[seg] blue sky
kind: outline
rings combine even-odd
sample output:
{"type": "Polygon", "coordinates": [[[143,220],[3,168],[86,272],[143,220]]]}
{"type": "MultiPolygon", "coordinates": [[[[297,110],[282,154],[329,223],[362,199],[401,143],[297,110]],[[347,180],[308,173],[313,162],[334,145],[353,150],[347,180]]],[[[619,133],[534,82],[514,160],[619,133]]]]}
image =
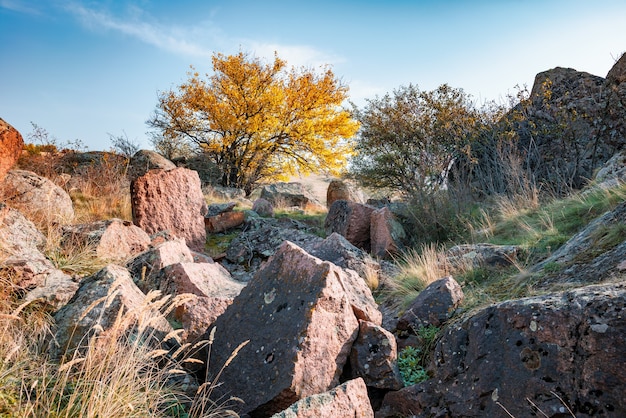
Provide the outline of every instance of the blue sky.
{"type": "Polygon", "coordinates": [[[234,54],[242,50],[271,60],[275,50],[290,66],[331,64],[334,74],[350,87],[351,100],[362,107],[366,100],[412,83],[427,91],[445,83],[464,89],[478,101],[503,99],[507,93],[515,93],[515,85],[532,85],[536,73],[561,65],[604,77],[618,57],[626,50],[626,2],[622,0],[444,0],[360,1],[188,0],[175,1],[135,0],[123,1],[35,0],[0,0],[0,116],[27,137],[33,121],[63,143],[78,139],[92,150],[108,150],[111,146],[108,134],[123,135],[149,149],[146,121],[156,107],[158,91],[169,90],[184,81],[190,64],[202,73],[211,72],[210,56],[215,52],[234,54]]]}

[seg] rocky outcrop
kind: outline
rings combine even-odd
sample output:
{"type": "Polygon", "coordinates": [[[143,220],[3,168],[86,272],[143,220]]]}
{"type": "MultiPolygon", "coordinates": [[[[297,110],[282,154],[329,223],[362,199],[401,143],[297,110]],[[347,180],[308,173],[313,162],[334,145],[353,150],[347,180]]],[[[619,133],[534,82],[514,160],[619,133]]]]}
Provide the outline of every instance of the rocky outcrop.
{"type": "Polygon", "coordinates": [[[344,417],[373,418],[374,414],[367,395],[367,389],[362,379],[357,378],[346,382],[327,392],[310,396],[297,402],[287,409],[272,416],[272,418],[299,418],[344,417]]]}
{"type": "Polygon", "coordinates": [[[204,222],[204,216],[207,212],[207,206],[203,196],[197,172],[182,168],[176,168],[171,170],[151,170],[146,174],[134,180],[131,184],[131,199],[133,215],[133,222],[149,234],[153,234],[160,231],[169,230],[174,236],[185,239],[189,248],[201,252],[205,249],[206,233],[204,222]]]}
{"type": "Polygon", "coordinates": [[[446,277],[432,283],[421,292],[417,296],[399,320],[396,327],[399,330],[416,332],[420,327],[433,326],[439,327],[451,318],[457,308],[463,300],[464,296],[463,292],[459,284],[451,277],[446,277]]]}
{"type": "Polygon", "coordinates": [[[146,297],[133,282],[128,271],[120,266],[111,264],[95,274],[86,278],[81,282],[78,290],[69,302],[55,313],[54,337],[49,351],[54,359],[63,356],[71,356],[74,350],[84,348],[90,341],[91,336],[106,332],[114,328],[111,332],[118,333],[120,337],[129,333],[137,331],[138,321],[153,317],[148,324],[141,324],[143,333],[141,337],[146,339],[146,343],[160,345],[162,338],[169,333],[172,329],[166,320],[156,312],[148,313],[150,309],[145,303],[146,297]],[[122,317],[117,317],[121,310],[122,317]]]}
{"type": "Polygon", "coordinates": [[[303,184],[298,182],[294,182],[288,183],[281,182],[263,186],[261,189],[260,197],[270,202],[275,207],[297,207],[306,210],[317,210],[321,211],[325,210],[325,206],[318,201],[313,194],[306,190],[303,184]]]}
{"type": "Polygon", "coordinates": [[[366,201],[364,193],[360,190],[352,183],[348,181],[335,179],[330,182],[327,189],[326,204],[328,208],[337,200],[344,200],[364,204],[366,201]]]}
{"type": "Polygon", "coordinates": [[[24,143],[21,134],[9,124],[0,118],[0,182],[3,180],[6,174],[15,164],[21,154],[24,143]]]}
{"type": "Polygon", "coordinates": [[[175,169],[176,165],[172,162],[154,151],[148,150],[139,150],[131,157],[127,172],[127,177],[131,182],[145,175],[151,170],[155,169],[167,171],[175,169]]]}
{"type": "Polygon", "coordinates": [[[32,172],[23,170],[10,170],[6,175],[4,182],[2,196],[7,204],[18,209],[25,208],[24,213],[28,214],[31,220],[38,222],[63,224],[71,222],[74,217],[74,210],[72,201],[69,195],[61,188],[48,179],[40,176],[32,172]]]}
{"type": "Polygon", "coordinates": [[[353,311],[368,312],[363,306],[351,306],[360,303],[349,292],[345,271],[328,262],[322,262],[291,243],[285,242],[235,299],[215,323],[216,332],[209,367],[209,379],[214,378],[236,347],[247,340],[251,341],[237,355],[220,376],[220,384],[215,390],[217,395],[235,394],[244,400],[243,412],[252,416],[267,417],[286,408],[300,399],[329,390],[337,384],[352,345],[358,334],[358,322],[353,311]]]}
{"type": "Polygon", "coordinates": [[[100,259],[112,262],[122,262],[144,251],[149,247],[151,240],[147,233],[130,222],[114,218],[113,219],[84,224],[71,225],[63,227],[62,232],[61,247],[66,248],[86,248],[90,247],[94,249],[96,254],[100,259]]]}
{"type": "Polygon", "coordinates": [[[345,237],[351,243],[359,248],[369,251],[371,246],[370,235],[371,215],[375,208],[370,206],[343,200],[337,200],[330,206],[324,225],[327,236],[335,232],[345,237]]]}
{"type": "MultiPolygon", "coordinates": [[[[200,296],[193,294],[188,294],[185,299],[174,311],[173,315],[174,319],[180,323],[184,331],[181,337],[181,343],[189,343],[194,344],[204,338],[207,329],[213,325],[218,317],[224,313],[233,300],[233,298],[223,297],[212,297],[200,296]]],[[[207,360],[204,357],[201,361],[207,360]]]]}
{"type": "Polygon", "coordinates": [[[591,286],[567,292],[500,303],[481,310],[476,314],[448,328],[436,346],[430,370],[432,379],[387,395],[377,418],[411,414],[417,417],[444,416],[467,417],[502,416],[504,406],[512,416],[538,415],[555,417],[568,415],[564,401],[578,418],[597,416],[626,416],[626,398],[622,395],[626,381],[626,345],[615,343],[626,338],[626,320],[623,314],[626,304],[626,283],[591,286]]]}
{"type": "Polygon", "coordinates": [[[623,261],[626,254],[626,238],[623,233],[626,222],[626,202],[622,202],[614,209],[593,220],[581,231],[572,237],[549,257],[543,261],[531,267],[529,271],[533,273],[543,272],[540,282],[542,286],[550,283],[566,281],[572,283],[589,284],[605,280],[619,273],[618,265],[623,261]],[[546,267],[558,272],[546,271],[546,267]]]}

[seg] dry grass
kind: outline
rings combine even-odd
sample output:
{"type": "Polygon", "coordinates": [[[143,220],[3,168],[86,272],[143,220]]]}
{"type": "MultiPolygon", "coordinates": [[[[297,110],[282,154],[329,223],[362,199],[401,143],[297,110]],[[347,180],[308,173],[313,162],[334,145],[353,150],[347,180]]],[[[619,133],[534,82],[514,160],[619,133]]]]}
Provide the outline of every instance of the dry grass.
{"type": "Polygon", "coordinates": [[[411,249],[404,253],[397,261],[400,271],[390,282],[386,284],[388,288],[386,299],[396,305],[405,306],[413,300],[417,295],[421,291],[431,283],[435,281],[451,274],[453,269],[446,257],[443,247],[432,244],[422,245],[419,251],[411,249]]]}

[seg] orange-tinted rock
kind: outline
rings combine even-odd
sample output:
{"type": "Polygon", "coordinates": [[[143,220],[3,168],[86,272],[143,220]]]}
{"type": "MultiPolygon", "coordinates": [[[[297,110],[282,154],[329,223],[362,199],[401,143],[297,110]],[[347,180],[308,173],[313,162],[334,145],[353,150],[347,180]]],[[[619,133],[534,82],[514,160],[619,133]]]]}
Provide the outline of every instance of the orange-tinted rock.
{"type": "Polygon", "coordinates": [[[189,299],[176,308],[174,312],[174,318],[182,324],[184,331],[182,337],[182,342],[194,343],[202,339],[205,335],[206,331],[227,308],[232,302],[233,298],[215,297],[209,297],[194,295],[189,295],[189,299]]]}
{"type": "Polygon", "coordinates": [[[358,331],[358,324],[343,282],[344,270],[311,256],[292,243],[286,241],[241,292],[215,323],[216,332],[209,367],[209,379],[214,378],[237,346],[245,341],[250,340],[222,373],[214,393],[216,397],[235,394],[244,401],[241,412],[261,417],[270,416],[287,408],[299,399],[329,390],[337,384],[358,331]]]}
{"type": "Polygon", "coordinates": [[[36,173],[24,170],[10,170],[4,179],[3,192],[4,201],[9,205],[22,211],[22,213],[34,222],[51,222],[63,224],[69,223],[74,217],[74,210],[72,200],[67,192],[47,178],[39,176],[36,173]]]}
{"type": "Polygon", "coordinates": [[[331,206],[325,221],[324,227],[327,235],[336,232],[343,236],[352,244],[359,248],[369,251],[371,246],[370,233],[371,215],[375,208],[370,206],[343,200],[336,200],[331,206]]]}
{"type": "Polygon", "coordinates": [[[24,143],[21,134],[9,124],[0,118],[0,181],[2,181],[7,173],[16,163],[22,151],[24,143]]]}
{"type": "Polygon", "coordinates": [[[359,377],[363,378],[367,386],[382,389],[388,389],[397,390],[403,387],[403,382],[397,364],[397,346],[395,336],[380,326],[367,321],[360,320],[359,336],[353,345],[350,357],[351,368],[353,377],[359,377]]]}
{"type": "Polygon", "coordinates": [[[210,217],[204,218],[205,225],[208,232],[213,233],[222,232],[239,226],[243,224],[246,217],[244,212],[238,211],[229,211],[210,217]]]}
{"type": "Polygon", "coordinates": [[[365,198],[364,194],[349,182],[335,179],[329,183],[327,191],[326,204],[329,208],[336,200],[344,200],[359,203],[365,203],[365,198]]]}
{"type": "Polygon", "coordinates": [[[340,418],[344,417],[365,418],[373,418],[374,414],[368,396],[366,386],[362,379],[358,378],[349,381],[326,392],[310,396],[297,402],[287,409],[272,416],[272,418],[340,418]]]}
{"type": "Polygon", "coordinates": [[[170,170],[151,170],[131,183],[131,199],[133,214],[133,222],[149,234],[167,230],[173,235],[180,238],[184,238],[189,248],[196,251],[203,251],[206,239],[206,232],[204,222],[204,216],[207,212],[207,208],[202,191],[198,174],[194,171],[183,168],[177,168],[170,170]]]}
{"type": "Polygon", "coordinates": [[[146,250],[150,244],[151,240],[147,233],[130,222],[114,218],[113,219],[84,224],[65,226],[63,229],[63,234],[61,244],[64,248],[72,249],[72,246],[93,246],[98,257],[104,260],[113,261],[123,261],[146,250]]]}
{"type": "Polygon", "coordinates": [[[375,256],[382,258],[388,258],[397,253],[402,247],[402,241],[406,238],[406,234],[401,224],[395,218],[389,207],[383,207],[372,212],[371,217],[370,235],[371,243],[371,253],[375,256]]]}

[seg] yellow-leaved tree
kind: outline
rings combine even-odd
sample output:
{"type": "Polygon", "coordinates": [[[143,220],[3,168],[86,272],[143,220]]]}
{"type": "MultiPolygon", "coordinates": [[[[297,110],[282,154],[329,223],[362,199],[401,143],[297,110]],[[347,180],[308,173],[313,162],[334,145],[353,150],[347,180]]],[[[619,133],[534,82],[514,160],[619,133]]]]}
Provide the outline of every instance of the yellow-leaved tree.
{"type": "Polygon", "coordinates": [[[306,68],[286,68],[286,62],[275,56],[273,63],[266,63],[241,51],[236,55],[215,54],[212,59],[213,74],[202,77],[192,69],[187,80],[175,90],[161,93],[156,111],[148,124],[157,131],[163,142],[194,144],[221,171],[219,182],[222,186],[243,188],[248,194],[256,184],[263,181],[281,180],[292,174],[320,171],[336,172],[344,166],[353,149],[352,137],[356,134],[360,124],[341,105],[347,97],[348,88],[337,79],[329,68],[323,68],[321,74],[306,68]]]}

